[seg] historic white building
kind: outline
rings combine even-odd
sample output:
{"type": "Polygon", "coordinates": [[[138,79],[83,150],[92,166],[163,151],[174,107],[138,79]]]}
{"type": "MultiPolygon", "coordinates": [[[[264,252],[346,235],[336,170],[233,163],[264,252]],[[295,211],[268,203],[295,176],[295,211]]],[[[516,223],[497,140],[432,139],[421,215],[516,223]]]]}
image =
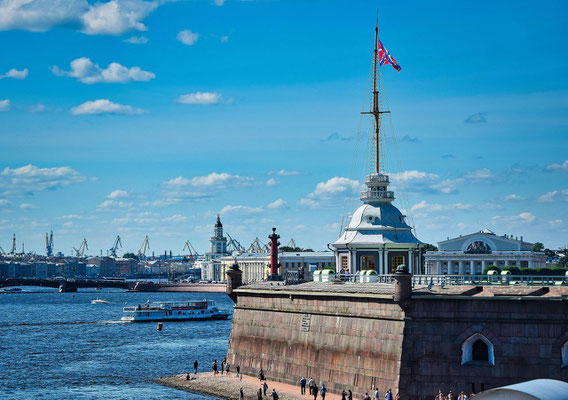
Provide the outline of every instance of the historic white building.
{"type": "Polygon", "coordinates": [[[223,226],[220,220],[220,216],[217,214],[217,220],[214,226],[214,235],[210,239],[210,251],[207,255],[208,260],[214,259],[225,256],[229,254],[227,250],[227,238],[223,234],[223,226]]]}
{"type": "Polygon", "coordinates": [[[405,217],[392,203],[395,198],[394,192],[388,190],[389,175],[376,172],[366,176],[366,183],[367,189],[361,193],[361,199],[363,203],[352,215],[349,222],[340,238],[331,244],[335,251],[337,269],[338,273],[354,273],[361,270],[373,269],[380,275],[389,275],[401,264],[405,264],[412,274],[419,273],[421,263],[419,250],[422,243],[412,234],[412,228],[405,222],[405,217]]]}
{"type": "Polygon", "coordinates": [[[523,237],[517,238],[510,235],[499,236],[487,229],[478,232],[438,242],[439,251],[428,251],[425,255],[426,274],[481,274],[486,267],[492,265],[502,268],[506,266],[515,266],[521,268],[537,268],[546,266],[546,254],[532,251],[533,244],[523,241],[523,237]]]}

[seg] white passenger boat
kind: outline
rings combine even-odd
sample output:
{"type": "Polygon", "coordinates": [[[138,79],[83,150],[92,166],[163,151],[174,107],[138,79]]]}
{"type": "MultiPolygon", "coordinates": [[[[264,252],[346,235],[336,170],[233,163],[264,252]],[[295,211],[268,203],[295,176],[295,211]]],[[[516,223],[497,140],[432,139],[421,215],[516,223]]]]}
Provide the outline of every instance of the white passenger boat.
{"type": "Polygon", "coordinates": [[[93,299],[95,300],[91,300],[91,304],[108,304],[108,300],[104,299],[93,299]]]}
{"type": "Polygon", "coordinates": [[[122,321],[131,322],[147,322],[170,321],[198,320],[217,319],[227,319],[231,313],[219,310],[212,300],[199,300],[197,301],[192,301],[162,302],[140,305],[133,307],[124,307],[123,311],[125,315],[121,318],[122,321]]]}

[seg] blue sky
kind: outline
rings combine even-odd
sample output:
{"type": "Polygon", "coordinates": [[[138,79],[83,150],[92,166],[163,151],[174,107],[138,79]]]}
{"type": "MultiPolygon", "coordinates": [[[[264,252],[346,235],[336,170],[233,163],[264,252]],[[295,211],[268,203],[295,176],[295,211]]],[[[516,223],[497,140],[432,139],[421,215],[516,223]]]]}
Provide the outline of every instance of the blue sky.
{"type": "MultiPolygon", "coordinates": [[[[258,236],[263,242],[275,225],[286,244],[293,237],[300,246],[321,249],[338,237],[340,222],[360,204],[357,193],[369,165],[368,120],[359,114],[371,99],[368,90],[377,2],[323,1],[160,1],[120,0],[93,2],[84,0],[32,1],[26,4],[0,0],[0,225],[0,246],[9,251],[13,232],[29,248],[43,253],[44,232],[54,229],[56,249],[67,253],[87,237],[91,255],[110,248],[117,234],[121,235],[125,250],[136,251],[148,234],[152,251],[180,253],[187,239],[201,252],[207,251],[216,213],[221,213],[227,231],[246,246],[258,236]]],[[[387,171],[393,176],[396,204],[410,216],[420,240],[431,243],[484,228],[542,242],[553,249],[568,244],[568,101],[567,3],[559,1],[505,3],[482,1],[464,5],[451,1],[408,2],[403,6],[382,1],[379,14],[381,40],[402,67],[400,74],[387,65],[382,71],[392,121],[385,120],[387,171]]]]}

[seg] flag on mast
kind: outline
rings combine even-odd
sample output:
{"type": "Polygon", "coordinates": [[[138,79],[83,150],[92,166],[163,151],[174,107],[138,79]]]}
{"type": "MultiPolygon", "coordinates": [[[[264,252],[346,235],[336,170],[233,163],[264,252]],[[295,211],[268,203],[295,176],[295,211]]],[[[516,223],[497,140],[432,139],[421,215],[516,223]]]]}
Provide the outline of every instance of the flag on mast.
{"type": "Polygon", "coordinates": [[[383,45],[380,40],[378,40],[379,62],[379,63],[382,67],[382,65],[391,64],[399,73],[401,69],[401,68],[383,45]]]}

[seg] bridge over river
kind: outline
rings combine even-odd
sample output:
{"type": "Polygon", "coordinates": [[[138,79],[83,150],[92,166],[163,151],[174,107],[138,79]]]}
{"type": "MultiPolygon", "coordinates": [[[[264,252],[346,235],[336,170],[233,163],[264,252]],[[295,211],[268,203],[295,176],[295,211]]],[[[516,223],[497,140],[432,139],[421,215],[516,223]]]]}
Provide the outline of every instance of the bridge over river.
{"type": "Polygon", "coordinates": [[[6,279],[0,279],[0,287],[34,286],[41,287],[47,287],[58,288],[60,292],[76,292],[80,288],[107,288],[128,289],[136,283],[122,280],[88,279],[51,279],[29,278],[8,278],[6,279]]]}

